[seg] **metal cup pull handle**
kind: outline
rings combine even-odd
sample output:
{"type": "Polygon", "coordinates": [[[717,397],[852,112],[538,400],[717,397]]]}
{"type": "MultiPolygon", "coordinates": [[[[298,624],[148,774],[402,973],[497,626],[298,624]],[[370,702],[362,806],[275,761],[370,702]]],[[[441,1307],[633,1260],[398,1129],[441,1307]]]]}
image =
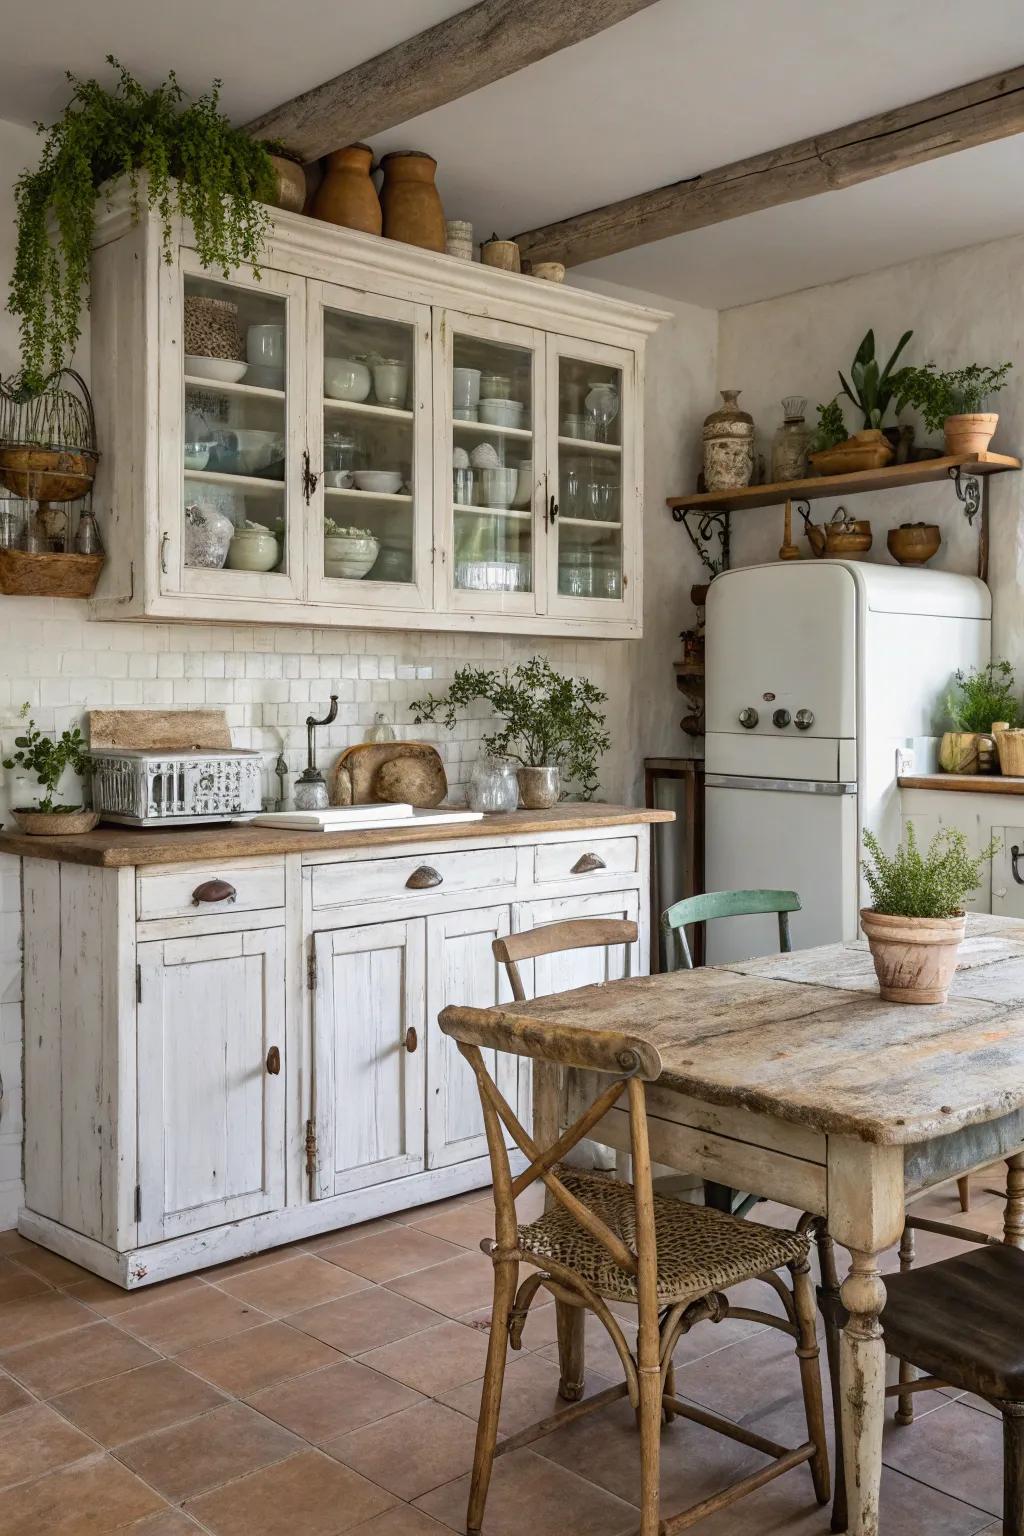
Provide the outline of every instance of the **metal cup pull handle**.
{"type": "Polygon", "coordinates": [[[576,874],[592,872],[607,868],[606,863],[600,856],[592,852],[587,852],[582,855],[572,867],[571,872],[576,874]]]}
{"type": "Polygon", "coordinates": [[[415,1053],[418,1047],[418,1036],[415,1027],[409,1027],[404,1038],[404,1047],[409,1054],[415,1053]]]}
{"type": "Polygon", "coordinates": [[[234,902],[237,896],[236,889],[227,881],[220,879],[213,879],[202,883],[196,887],[192,894],[192,904],[196,906],[205,903],[234,902]]]}
{"type": "Polygon", "coordinates": [[[427,865],[421,865],[411,873],[406,882],[406,887],[410,889],[426,889],[438,886],[443,883],[443,876],[434,867],[427,865]]]}
{"type": "Polygon", "coordinates": [[[269,1075],[279,1075],[281,1070],[281,1055],[278,1046],[271,1046],[268,1052],[266,1060],[266,1070],[269,1075]]]}
{"type": "Polygon", "coordinates": [[[1024,885],[1024,878],[1021,874],[1018,866],[1018,862],[1021,856],[1021,848],[1017,845],[1013,845],[1010,850],[1011,860],[1011,871],[1014,881],[1019,885],[1024,885]]]}

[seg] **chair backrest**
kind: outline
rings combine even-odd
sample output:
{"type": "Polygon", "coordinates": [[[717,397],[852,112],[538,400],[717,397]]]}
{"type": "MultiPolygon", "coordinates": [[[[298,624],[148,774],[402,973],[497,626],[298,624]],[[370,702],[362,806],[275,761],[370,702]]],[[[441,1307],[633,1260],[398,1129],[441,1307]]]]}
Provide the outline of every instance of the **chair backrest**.
{"type": "Polygon", "coordinates": [[[675,936],[676,954],[679,968],[693,969],[693,962],[684,931],[686,926],[725,917],[765,914],[778,914],[780,952],[790,952],[792,947],[788,913],[801,910],[801,902],[796,892],[783,890],[762,889],[712,892],[694,896],[675,903],[661,915],[661,929],[666,951],[664,958],[668,959],[667,951],[673,932],[675,936]]]}
{"type": "Polygon", "coordinates": [[[631,947],[638,939],[638,925],[631,920],[595,918],[564,921],[542,926],[492,941],[492,951],[496,959],[505,966],[515,1001],[526,1001],[526,995],[519,969],[519,962],[541,956],[586,948],[603,947],[621,944],[625,946],[625,976],[631,974],[631,947]]]}
{"type": "Polygon", "coordinates": [[[659,1051],[648,1042],[621,1032],[588,1029],[585,1024],[555,1025],[493,1009],[447,1006],[438,1017],[441,1031],[453,1038],[475,1074],[480,1097],[493,1179],[497,1252],[516,1252],[519,1241],[515,1199],[539,1178],[553,1197],[600,1242],[619,1266],[635,1277],[646,1309],[656,1309],[656,1255],[652,1182],[644,1082],[655,1080],[663,1070],[659,1051]],[[625,1091],[628,1097],[637,1241],[633,1252],[599,1215],[568,1190],[553,1168],[610,1110],[625,1091]],[[583,1114],[548,1147],[539,1147],[502,1095],[485,1064],[482,1049],[508,1052],[559,1067],[574,1067],[596,1072],[611,1079],[583,1114]],[[530,1161],[526,1169],[513,1179],[504,1131],[530,1161]]]}

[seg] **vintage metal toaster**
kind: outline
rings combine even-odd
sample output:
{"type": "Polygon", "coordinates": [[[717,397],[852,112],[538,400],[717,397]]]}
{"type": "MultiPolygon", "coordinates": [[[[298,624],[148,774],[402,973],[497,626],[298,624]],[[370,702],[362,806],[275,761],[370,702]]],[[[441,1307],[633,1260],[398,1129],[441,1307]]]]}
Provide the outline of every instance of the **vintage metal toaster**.
{"type": "Polygon", "coordinates": [[[104,821],[140,826],[173,826],[221,821],[254,815],[262,810],[261,754],[254,750],[201,750],[179,751],[111,748],[91,750],[93,806],[104,821]]]}

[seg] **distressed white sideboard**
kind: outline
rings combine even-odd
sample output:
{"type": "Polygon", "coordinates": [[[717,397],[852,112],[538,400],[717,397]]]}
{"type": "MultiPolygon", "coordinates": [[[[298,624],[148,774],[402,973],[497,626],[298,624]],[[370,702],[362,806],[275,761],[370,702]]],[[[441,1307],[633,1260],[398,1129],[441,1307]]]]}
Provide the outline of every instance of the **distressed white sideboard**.
{"type": "MultiPolygon", "coordinates": [[[[111,828],[68,840],[0,836],[0,851],[22,858],[25,1038],[25,1206],[18,1221],[21,1233],[124,1287],[136,1287],[489,1183],[485,1140],[472,1076],[435,1023],[449,1001],[488,1006],[509,995],[490,948],[499,935],[574,916],[630,917],[639,923],[634,973],[648,954],[649,823],[669,814],[605,806],[566,805],[456,826],[323,835],[238,827],[149,832],[111,828]]],[[[544,992],[622,974],[622,950],[568,956],[525,980],[544,992]]],[[[530,1078],[511,1057],[498,1066],[504,1092],[527,1115],[530,1078]]]]}

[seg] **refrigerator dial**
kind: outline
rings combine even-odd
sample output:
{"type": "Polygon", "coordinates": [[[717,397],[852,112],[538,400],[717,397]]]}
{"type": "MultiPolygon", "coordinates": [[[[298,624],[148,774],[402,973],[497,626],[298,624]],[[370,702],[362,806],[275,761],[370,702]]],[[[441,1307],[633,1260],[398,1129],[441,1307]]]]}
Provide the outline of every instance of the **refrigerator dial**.
{"type": "Polygon", "coordinates": [[[741,710],[738,717],[740,725],[747,729],[752,729],[756,727],[759,719],[758,712],[755,708],[748,706],[741,710]]]}
{"type": "Polygon", "coordinates": [[[814,714],[810,709],[802,708],[797,711],[794,722],[798,730],[805,731],[809,729],[814,723],[814,714]]]}
{"type": "Polygon", "coordinates": [[[773,712],[773,724],[778,728],[783,729],[789,726],[792,717],[789,711],[784,708],[779,708],[773,712]]]}

